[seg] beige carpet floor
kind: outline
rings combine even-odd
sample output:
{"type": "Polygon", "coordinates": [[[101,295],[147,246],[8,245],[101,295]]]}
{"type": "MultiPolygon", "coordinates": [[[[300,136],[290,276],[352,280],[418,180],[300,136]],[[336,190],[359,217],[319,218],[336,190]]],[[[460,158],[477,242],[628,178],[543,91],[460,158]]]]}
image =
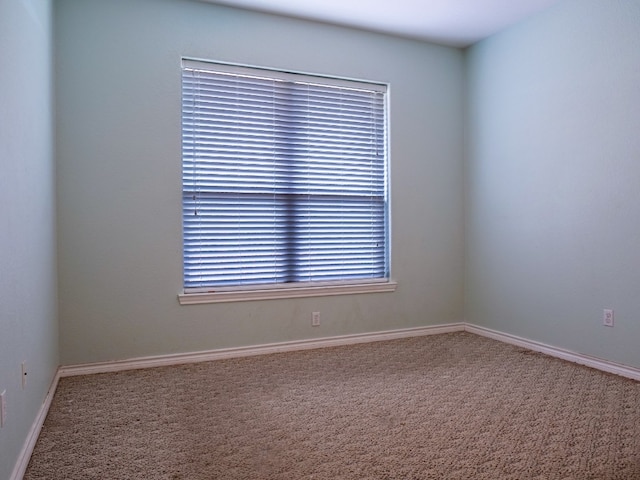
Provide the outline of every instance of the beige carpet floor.
{"type": "Polygon", "coordinates": [[[62,379],[26,473],[25,480],[116,479],[316,479],[448,479],[625,480],[640,479],[640,383],[466,333],[457,333],[349,346],[62,379]]]}

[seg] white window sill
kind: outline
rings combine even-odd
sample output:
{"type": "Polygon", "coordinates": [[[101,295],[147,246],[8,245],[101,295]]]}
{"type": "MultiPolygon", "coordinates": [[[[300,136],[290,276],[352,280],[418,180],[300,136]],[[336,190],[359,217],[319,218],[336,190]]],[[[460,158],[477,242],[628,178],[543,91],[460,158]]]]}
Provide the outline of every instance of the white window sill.
{"type": "Polygon", "coordinates": [[[387,282],[335,285],[310,286],[248,290],[229,290],[213,292],[191,293],[182,293],[178,295],[179,305],[184,305],[262,300],[297,298],[357,294],[376,293],[395,292],[398,283],[392,280],[387,282]]]}

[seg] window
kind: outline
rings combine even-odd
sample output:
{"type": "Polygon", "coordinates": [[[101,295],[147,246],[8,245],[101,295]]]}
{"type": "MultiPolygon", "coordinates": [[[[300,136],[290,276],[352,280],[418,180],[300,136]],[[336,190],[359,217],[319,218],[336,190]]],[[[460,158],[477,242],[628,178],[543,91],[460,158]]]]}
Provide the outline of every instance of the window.
{"type": "Polygon", "coordinates": [[[389,279],[388,176],[386,102],[386,85],[374,84],[212,63],[182,60],[183,250],[184,294],[289,287],[315,287],[383,282],[389,279]]]}

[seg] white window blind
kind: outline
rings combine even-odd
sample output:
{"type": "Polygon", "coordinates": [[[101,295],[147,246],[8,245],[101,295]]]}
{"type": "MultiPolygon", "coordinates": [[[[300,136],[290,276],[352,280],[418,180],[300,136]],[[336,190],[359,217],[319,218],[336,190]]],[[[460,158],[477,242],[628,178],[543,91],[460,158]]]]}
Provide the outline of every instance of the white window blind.
{"type": "Polygon", "coordinates": [[[182,66],[183,242],[185,292],[225,286],[260,286],[331,281],[343,282],[388,278],[388,259],[386,103],[386,86],[185,60],[182,66]]]}

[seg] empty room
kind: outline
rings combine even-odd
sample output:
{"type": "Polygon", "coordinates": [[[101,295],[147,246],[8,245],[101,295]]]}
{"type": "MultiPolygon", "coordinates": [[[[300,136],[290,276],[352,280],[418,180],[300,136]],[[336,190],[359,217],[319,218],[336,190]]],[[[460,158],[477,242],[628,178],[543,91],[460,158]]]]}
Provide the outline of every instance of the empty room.
{"type": "Polygon", "coordinates": [[[640,479],[640,0],[403,0],[396,2],[248,0],[0,0],[0,479],[425,479],[640,479]]]}

